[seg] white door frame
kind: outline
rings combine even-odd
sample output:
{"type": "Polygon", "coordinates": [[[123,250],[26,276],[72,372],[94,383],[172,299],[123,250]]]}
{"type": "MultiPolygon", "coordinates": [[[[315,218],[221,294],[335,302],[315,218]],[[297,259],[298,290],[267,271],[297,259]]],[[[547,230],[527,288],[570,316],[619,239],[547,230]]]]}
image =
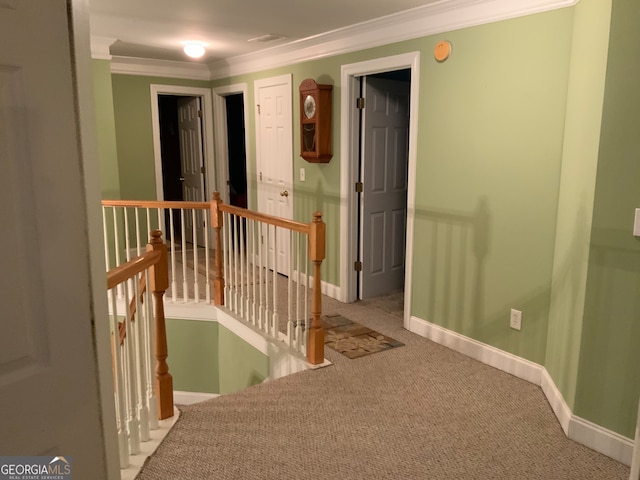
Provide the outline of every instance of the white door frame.
{"type": "Polygon", "coordinates": [[[354,186],[358,178],[359,152],[359,124],[354,105],[359,94],[358,77],[402,69],[411,69],[411,75],[408,171],[407,198],[407,222],[404,315],[405,328],[408,326],[411,297],[411,286],[413,255],[413,237],[415,213],[415,178],[417,159],[417,149],[420,60],[420,52],[409,53],[345,65],[341,69],[341,143],[340,147],[341,169],[340,244],[340,286],[340,300],[344,302],[354,302],[357,298],[357,272],[352,268],[357,257],[358,221],[358,204],[354,186]]]}
{"type": "Polygon", "coordinates": [[[158,101],[160,95],[186,96],[201,97],[201,107],[203,111],[202,122],[203,156],[205,167],[206,187],[212,192],[204,192],[206,202],[208,201],[216,184],[213,131],[212,98],[211,89],[207,88],[152,84],[150,88],[151,100],[151,108],[154,154],[155,168],[156,192],[157,200],[164,200],[164,193],[162,175],[162,163],[158,101]]]}
{"type": "MultiPolygon", "coordinates": [[[[215,146],[216,167],[218,172],[216,189],[221,195],[222,200],[226,203],[230,203],[229,188],[226,182],[229,178],[228,164],[227,123],[226,117],[227,111],[225,97],[230,95],[239,94],[243,95],[244,102],[243,102],[245,125],[245,143],[246,171],[249,172],[250,147],[249,130],[247,127],[247,121],[249,118],[249,113],[248,88],[246,83],[241,83],[222,87],[218,87],[213,89],[214,94],[213,98],[215,126],[215,146]]],[[[252,190],[247,184],[247,206],[252,207],[252,190]]]]}

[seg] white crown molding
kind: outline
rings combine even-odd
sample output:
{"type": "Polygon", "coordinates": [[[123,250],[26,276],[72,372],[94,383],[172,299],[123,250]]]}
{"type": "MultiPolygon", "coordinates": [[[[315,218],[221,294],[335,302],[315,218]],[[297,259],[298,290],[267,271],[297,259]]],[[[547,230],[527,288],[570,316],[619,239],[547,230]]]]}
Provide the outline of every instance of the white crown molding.
{"type": "Polygon", "coordinates": [[[149,76],[155,76],[169,78],[176,78],[198,80],[211,80],[208,65],[200,63],[159,60],[146,59],[130,57],[113,56],[111,64],[111,72],[118,74],[149,76]]]}
{"type": "MultiPolygon", "coordinates": [[[[186,62],[154,60],[128,57],[112,57],[112,73],[206,80],[211,80],[251,73],[380,46],[460,29],[577,5],[579,0],[465,0],[442,0],[435,3],[358,24],[253,53],[206,64],[186,62]]],[[[98,52],[94,52],[93,58],[97,58],[98,52]]]]}
{"type": "Polygon", "coordinates": [[[111,60],[112,57],[109,50],[111,45],[113,45],[117,40],[116,38],[95,36],[91,36],[90,39],[91,55],[93,59],[111,60]]]}
{"type": "Polygon", "coordinates": [[[579,0],[521,0],[517,2],[510,0],[442,0],[442,1],[322,34],[251,54],[241,56],[209,64],[212,79],[224,78],[274,68],[385,45],[464,28],[576,5],[579,0]]]}

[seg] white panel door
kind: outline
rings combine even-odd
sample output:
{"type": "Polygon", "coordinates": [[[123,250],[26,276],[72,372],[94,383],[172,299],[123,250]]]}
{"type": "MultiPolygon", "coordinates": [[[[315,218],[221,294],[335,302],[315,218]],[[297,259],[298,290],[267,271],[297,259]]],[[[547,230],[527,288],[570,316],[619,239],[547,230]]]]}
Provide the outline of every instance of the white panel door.
{"type": "MultiPolygon", "coordinates": [[[[255,86],[257,103],[256,116],[258,190],[258,211],[279,217],[289,219],[293,219],[293,198],[292,193],[293,182],[292,109],[291,76],[286,76],[258,81],[255,86]]],[[[277,271],[289,276],[290,238],[288,231],[278,228],[278,234],[275,238],[271,229],[268,242],[270,259],[277,258],[277,271]]]]}
{"type": "Polygon", "coordinates": [[[372,77],[365,77],[365,102],[363,132],[363,168],[362,223],[361,246],[362,251],[361,298],[364,299],[404,287],[404,279],[407,187],[409,105],[409,83],[372,77]]]}
{"type": "MultiPolygon", "coordinates": [[[[184,201],[200,202],[205,201],[205,195],[203,163],[203,154],[200,97],[183,97],[178,100],[178,122],[180,146],[181,168],[181,178],[184,201]]],[[[196,213],[196,226],[197,244],[204,247],[204,224],[203,211],[199,210],[196,213]]],[[[190,211],[185,217],[186,231],[186,241],[193,243],[193,218],[190,211]]]]}
{"type": "MultiPolygon", "coordinates": [[[[1,320],[0,351],[0,452],[4,455],[57,455],[71,457],[74,478],[106,478],[94,330],[105,329],[106,312],[95,313],[89,250],[88,213],[80,145],[77,94],[73,70],[71,28],[67,10],[72,3],[61,0],[1,0],[0,5],[0,101],[0,222],[2,229],[0,244],[3,260],[0,288],[1,320]]],[[[77,59],[88,67],[88,33],[82,58],[77,59]]],[[[81,75],[79,79],[83,89],[91,77],[81,75]]]]}

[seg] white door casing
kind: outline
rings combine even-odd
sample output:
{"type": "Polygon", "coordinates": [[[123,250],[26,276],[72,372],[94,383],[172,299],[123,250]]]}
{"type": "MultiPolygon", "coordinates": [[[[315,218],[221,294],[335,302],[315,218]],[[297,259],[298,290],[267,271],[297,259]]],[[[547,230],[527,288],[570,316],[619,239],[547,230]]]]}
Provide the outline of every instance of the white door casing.
{"type": "MultiPolygon", "coordinates": [[[[178,98],[178,121],[180,152],[182,189],[184,201],[198,202],[207,201],[205,193],[205,184],[202,141],[201,102],[201,97],[186,97],[178,98]]],[[[203,211],[199,210],[196,213],[196,228],[197,244],[204,246],[204,224],[203,211]]],[[[193,238],[193,218],[189,213],[184,220],[186,227],[186,238],[188,242],[196,243],[193,238]]]]}
{"type": "MultiPolygon", "coordinates": [[[[256,104],[256,155],[258,202],[258,211],[271,215],[287,219],[293,219],[293,178],[292,103],[291,74],[257,81],[254,83],[256,104]]],[[[271,228],[268,242],[270,259],[276,255],[278,272],[289,276],[290,260],[290,237],[288,231],[279,228],[275,239],[271,228]]]]}
{"type": "Polygon", "coordinates": [[[12,47],[0,49],[0,158],[3,166],[0,219],[5,233],[0,238],[0,247],[5,253],[0,285],[3,313],[0,340],[0,446],[1,455],[58,455],[72,457],[73,477],[98,479],[119,477],[106,302],[104,252],[101,248],[99,197],[91,84],[87,2],[75,1],[4,0],[0,4],[0,43],[12,47]]]}
{"type": "Polygon", "coordinates": [[[162,162],[158,99],[159,95],[168,95],[200,97],[202,114],[201,120],[202,124],[202,147],[205,169],[205,182],[207,190],[205,194],[205,201],[209,201],[216,185],[216,168],[214,158],[214,138],[213,134],[212,91],[208,88],[152,84],[150,88],[153,143],[154,147],[154,157],[157,200],[164,200],[164,193],[162,175],[162,162]]]}
{"type": "Polygon", "coordinates": [[[365,299],[403,287],[404,283],[407,184],[409,108],[409,88],[406,82],[370,77],[363,78],[365,103],[362,127],[363,137],[362,173],[363,187],[361,207],[362,213],[361,246],[362,262],[360,299],[365,299]]]}
{"type": "Polygon", "coordinates": [[[410,99],[408,181],[407,190],[407,216],[405,273],[404,320],[405,328],[409,328],[411,297],[411,284],[413,256],[413,237],[415,210],[415,185],[417,158],[418,115],[420,75],[420,52],[408,53],[341,66],[340,115],[341,120],[340,149],[340,190],[341,194],[340,213],[340,290],[337,295],[338,299],[344,302],[356,301],[357,295],[357,272],[352,268],[357,256],[358,221],[358,205],[354,185],[358,178],[358,141],[359,131],[358,116],[353,106],[359,94],[359,81],[358,77],[378,73],[408,68],[411,70],[411,90],[410,99]]]}

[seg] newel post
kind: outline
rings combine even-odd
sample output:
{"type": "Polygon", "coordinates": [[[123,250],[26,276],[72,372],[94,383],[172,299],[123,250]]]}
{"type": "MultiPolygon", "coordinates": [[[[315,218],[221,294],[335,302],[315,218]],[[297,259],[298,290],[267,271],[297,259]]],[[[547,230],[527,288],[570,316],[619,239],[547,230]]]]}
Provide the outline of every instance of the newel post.
{"type": "Polygon", "coordinates": [[[168,354],[164,308],[164,294],[169,285],[168,276],[167,248],[162,239],[162,232],[154,229],[151,233],[150,243],[146,246],[146,251],[159,251],[161,254],[159,262],[150,268],[150,288],[153,293],[155,304],[155,346],[156,368],[156,393],[158,400],[158,416],[160,420],[171,417],[174,413],[172,376],[169,372],[169,368],[166,361],[168,354]]]}
{"type": "Polygon", "coordinates": [[[223,212],[219,209],[222,202],[219,192],[215,191],[212,196],[210,210],[212,228],[214,229],[215,235],[214,269],[213,294],[213,300],[215,305],[224,305],[224,274],[223,270],[221,232],[223,225],[223,212]]]}
{"type": "Polygon", "coordinates": [[[307,358],[310,363],[316,365],[324,362],[324,333],[321,322],[321,315],[322,311],[321,300],[321,273],[320,271],[322,262],[325,258],[326,248],[326,225],[322,220],[322,216],[321,212],[314,212],[314,222],[310,224],[309,245],[309,256],[314,266],[313,277],[312,304],[311,308],[312,320],[308,338],[307,358]]]}

